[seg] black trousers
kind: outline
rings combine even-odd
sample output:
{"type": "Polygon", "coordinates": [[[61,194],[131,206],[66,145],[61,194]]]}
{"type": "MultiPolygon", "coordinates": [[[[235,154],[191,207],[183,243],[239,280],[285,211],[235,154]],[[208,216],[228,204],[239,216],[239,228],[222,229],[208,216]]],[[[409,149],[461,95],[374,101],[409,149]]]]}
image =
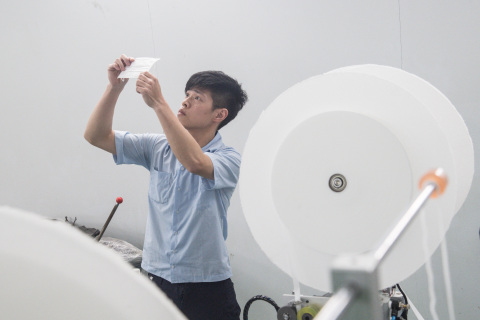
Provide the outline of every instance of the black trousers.
{"type": "Polygon", "coordinates": [[[175,304],[184,314],[190,320],[239,320],[240,316],[241,310],[237,302],[233,282],[229,279],[217,282],[185,283],[172,283],[160,277],[149,273],[148,276],[175,304]]]}

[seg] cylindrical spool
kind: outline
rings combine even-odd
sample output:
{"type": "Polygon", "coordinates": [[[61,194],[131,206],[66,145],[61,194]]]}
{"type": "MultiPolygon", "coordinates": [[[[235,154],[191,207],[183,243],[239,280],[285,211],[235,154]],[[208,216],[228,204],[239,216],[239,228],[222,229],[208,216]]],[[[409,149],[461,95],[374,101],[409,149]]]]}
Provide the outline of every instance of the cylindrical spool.
{"type": "Polygon", "coordinates": [[[387,79],[395,84],[404,88],[412,94],[429,110],[440,126],[448,142],[448,146],[452,154],[457,155],[454,159],[456,175],[460,178],[461,182],[457,186],[458,190],[456,204],[456,210],[459,210],[467,196],[472,182],[473,174],[474,153],[471,139],[463,119],[459,116],[457,111],[449,100],[437,89],[430,85],[425,85],[425,80],[399,69],[390,67],[375,65],[356,65],[333,70],[332,72],[356,72],[371,75],[380,78],[387,79]]]}
{"type": "Polygon", "coordinates": [[[277,320],[293,320],[297,319],[297,313],[295,307],[289,306],[283,306],[285,307],[281,307],[277,312],[277,320]]]}
{"type": "Polygon", "coordinates": [[[0,251],[2,256],[0,279],[2,286],[2,294],[1,319],[43,319],[56,320],[71,319],[73,309],[77,319],[101,320],[106,319],[126,320],[137,319],[155,319],[188,320],[171,301],[144,278],[134,273],[132,268],[119,258],[117,254],[105,246],[96,244],[88,237],[78,232],[74,232],[68,224],[51,222],[40,215],[0,205],[0,251]],[[50,291],[45,294],[46,286],[50,291]]]}
{"type": "Polygon", "coordinates": [[[320,307],[319,307],[315,305],[310,305],[300,309],[300,310],[297,315],[297,320],[313,320],[320,310],[320,307]]]}
{"type": "MultiPolygon", "coordinates": [[[[441,241],[454,215],[465,199],[471,184],[473,173],[473,148],[465,123],[453,106],[439,91],[423,80],[402,70],[381,66],[361,66],[332,72],[305,80],[284,92],[264,111],[251,131],[243,153],[240,177],[240,194],[244,214],[254,237],[270,260],[287,273],[291,272],[291,262],[282,254],[285,247],[291,246],[298,262],[296,277],[300,283],[325,291],[332,291],[328,268],[335,256],[345,253],[359,253],[372,250],[417,194],[416,183],[430,168],[443,167],[449,176],[449,186],[442,197],[435,199],[435,215],[427,214],[434,209],[431,205],[425,207],[427,223],[440,232],[429,236],[431,254],[441,241]],[[327,183],[332,174],[341,172],[348,180],[348,187],[341,192],[333,192],[327,183]],[[301,106],[301,112],[292,111],[291,105],[301,106]],[[309,256],[308,262],[297,258],[309,256]]],[[[421,246],[416,246],[421,235],[419,222],[414,222],[379,269],[379,289],[401,282],[415,271],[425,262],[426,256],[421,246]],[[406,252],[410,255],[406,262],[403,258],[406,252]]]]}

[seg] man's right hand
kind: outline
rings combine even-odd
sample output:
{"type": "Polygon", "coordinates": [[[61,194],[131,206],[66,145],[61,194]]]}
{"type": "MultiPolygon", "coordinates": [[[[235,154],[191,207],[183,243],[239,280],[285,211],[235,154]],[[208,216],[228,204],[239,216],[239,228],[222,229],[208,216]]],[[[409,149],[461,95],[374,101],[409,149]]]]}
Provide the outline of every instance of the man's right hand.
{"type": "Polygon", "coordinates": [[[93,145],[98,147],[111,153],[116,155],[115,137],[115,133],[112,129],[112,125],[115,106],[118,98],[120,94],[127,82],[117,78],[120,73],[130,66],[135,59],[122,54],[114,63],[108,66],[108,74],[109,84],[100,100],[94,109],[88,121],[84,136],[87,141],[93,145]]]}
{"type": "Polygon", "coordinates": [[[108,78],[110,83],[114,88],[116,87],[123,88],[126,84],[128,82],[128,78],[123,80],[118,78],[118,76],[121,72],[125,70],[127,66],[130,66],[133,61],[135,61],[136,60],[132,57],[128,57],[124,54],[123,54],[118,58],[113,63],[108,66],[108,78]]]}

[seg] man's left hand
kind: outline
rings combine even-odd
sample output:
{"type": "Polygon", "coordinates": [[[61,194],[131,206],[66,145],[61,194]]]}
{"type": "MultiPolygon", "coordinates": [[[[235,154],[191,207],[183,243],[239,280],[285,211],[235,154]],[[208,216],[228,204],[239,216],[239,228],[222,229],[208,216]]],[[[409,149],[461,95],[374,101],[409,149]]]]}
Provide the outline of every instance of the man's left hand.
{"type": "Polygon", "coordinates": [[[159,82],[157,78],[147,71],[140,74],[136,83],[136,89],[137,93],[141,94],[146,104],[152,108],[154,108],[166,103],[163,96],[159,82]]]}

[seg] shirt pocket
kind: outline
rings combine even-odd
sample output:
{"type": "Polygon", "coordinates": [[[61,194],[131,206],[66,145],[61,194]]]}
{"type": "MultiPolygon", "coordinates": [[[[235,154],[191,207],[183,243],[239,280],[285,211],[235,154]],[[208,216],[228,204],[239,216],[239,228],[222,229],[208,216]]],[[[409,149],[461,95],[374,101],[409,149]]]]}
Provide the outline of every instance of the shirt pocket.
{"type": "Polygon", "coordinates": [[[153,200],[157,202],[163,203],[167,202],[169,193],[172,183],[172,174],[167,172],[158,171],[154,169],[151,174],[149,190],[149,197],[153,200]]]}

